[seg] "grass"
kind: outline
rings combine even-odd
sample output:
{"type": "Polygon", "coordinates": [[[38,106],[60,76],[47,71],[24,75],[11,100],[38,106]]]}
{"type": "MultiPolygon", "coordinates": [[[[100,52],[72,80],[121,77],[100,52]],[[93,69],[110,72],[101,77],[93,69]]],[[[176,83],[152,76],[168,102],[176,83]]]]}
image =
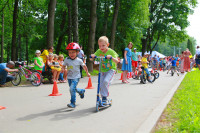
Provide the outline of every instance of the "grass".
{"type": "Polygon", "coordinates": [[[187,74],[179,87],[179,88],[170,102],[164,112],[161,118],[156,127],[156,133],[167,133],[172,132],[179,133],[199,133],[200,131],[200,71],[196,70],[191,72],[187,74]]]}

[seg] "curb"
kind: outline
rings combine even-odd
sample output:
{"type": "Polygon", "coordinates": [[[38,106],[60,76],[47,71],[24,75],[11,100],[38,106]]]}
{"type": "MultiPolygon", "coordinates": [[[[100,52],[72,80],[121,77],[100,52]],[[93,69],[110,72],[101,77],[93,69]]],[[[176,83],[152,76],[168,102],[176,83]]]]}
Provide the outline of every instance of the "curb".
{"type": "Polygon", "coordinates": [[[136,131],[136,133],[149,133],[153,132],[155,127],[163,112],[167,105],[170,101],[176,91],[184,78],[186,74],[185,72],[184,74],[178,81],[175,85],[162,100],[159,104],[152,112],[148,117],[140,126],[136,131]]]}

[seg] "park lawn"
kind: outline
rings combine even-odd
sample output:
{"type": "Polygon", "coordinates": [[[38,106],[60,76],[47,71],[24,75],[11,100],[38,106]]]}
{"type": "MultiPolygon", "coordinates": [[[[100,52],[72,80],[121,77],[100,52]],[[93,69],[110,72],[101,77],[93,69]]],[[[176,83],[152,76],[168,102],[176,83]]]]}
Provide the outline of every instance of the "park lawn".
{"type": "Polygon", "coordinates": [[[200,71],[196,70],[189,73],[187,73],[185,77],[174,96],[170,102],[162,115],[160,120],[157,125],[155,131],[157,133],[167,133],[171,132],[182,133],[199,133],[200,131],[200,71]]]}

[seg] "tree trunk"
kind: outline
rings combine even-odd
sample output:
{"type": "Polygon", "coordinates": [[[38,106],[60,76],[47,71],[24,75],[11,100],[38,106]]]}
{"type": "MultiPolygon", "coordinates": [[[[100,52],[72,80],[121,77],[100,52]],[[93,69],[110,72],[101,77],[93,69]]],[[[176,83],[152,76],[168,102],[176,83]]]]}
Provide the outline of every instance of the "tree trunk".
{"type": "Polygon", "coordinates": [[[17,19],[18,5],[18,0],[15,0],[14,8],[13,15],[13,27],[12,36],[12,40],[11,55],[11,59],[12,61],[16,61],[16,35],[17,23],[17,19]]]}
{"type": "Polygon", "coordinates": [[[19,61],[22,61],[22,57],[21,44],[21,34],[19,34],[18,39],[18,49],[19,53],[18,58],[19,56],[19,61]]]}
{"type": "Polygon", "coordinates": [[[7,48],[7,62],[11,61],[10,60],[9,55],[10,57],[10,45],[12,44],[8,43],[7,48]]]}
{"type": "Polygon", "coordinates": [[[50,0],[48,7],[48,15],[47,30],[47,47],[53,46],[54,40],[54,22],[55,12],[56,4],[56,0],[50,0]]]}
{"type": "Polygon", "coordinates": [[[147,39],[142,38],[141,40],[142,42],[142,57],[146,51],[147,47],[147,39]]]}
{"type": "Polygon", "coordinates": [[[109,5],[107,0],[106,1],[104,6],[105,10],[104,17],[103,32],[103,35],[106,36],[107,30],[107,26],[109,13],[109,5]]]}
{"type": "Polygon", "coordinates": [[[79,40],[78,27],[78,0],[72,0],[72,19],[73,33],[73,42],[77,42],[78,44],[79,40]]]}
{"type": "Polygon", "coordinates": [[[65,34],[64,25],[65,27],[66,17],[66,11],[64,11],[62,17],[62,21],[60,27],[61,34],[60,34],[57,46],[56,50],[56,54],[60,54],[59,53],[62,43],[63,38],[65,34]]]}
{"type": "MultiPolygon", "coordinates": [[[[91,4],[90,15],[90,26],[89,33],[88,50],[87,54],[88,52],[88,55],[95,53],[94,52],[95,36],[96,27],[97,17],[96,11],[97,5],[97,0],[91,0],[91,4]]],[[[87,62],[88,69],[91,73],[93,70],[93,62],[88,59],[88,64],[87,62]]]]}
{"type": "Polygon", "coordinates": [[[115,0],[115,7],[113,17],[112,23],[111,36],[111,43],[110,44],[112,49],[114,49],[115,36],[117,21],[118,14],[119,8],[119,4],[120,6],[119,0],[115,0]]]}
{"type": "Polygon", "coordinates": [[[4,62],[3,58],[4,59],[3,55],[4,55],[3,51],[4,53],[3,49],[4,47],[4,13],[2,9],[2,30],[1,43],[1,56],[0,63],[3,63],[4,62]]]}
{"type": "Polygon", "coordinates": [[[68,9],[68,27],[67,31],[68,35],[68,44],[72,42],[72,24],[71,11],[71,6],[69,0],[66,0],[66,2],[68,9]]]}
{"type": "Polygon", "coordinates": [[[25,38],[26,40],[26,56],[27,66],[29,62],[28,53],[28,36],[27,34],[25,38]]]}

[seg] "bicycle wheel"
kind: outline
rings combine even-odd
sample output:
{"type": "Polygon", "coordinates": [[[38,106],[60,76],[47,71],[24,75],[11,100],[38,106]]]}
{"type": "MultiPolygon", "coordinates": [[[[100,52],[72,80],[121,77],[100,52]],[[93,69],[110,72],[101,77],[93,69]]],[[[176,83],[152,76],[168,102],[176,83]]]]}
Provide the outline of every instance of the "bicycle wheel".
{"type": "Polygon", "coordinates": [[[141,81],[141,83],[146,84],[146,78],[144,74],[143,73],[140,77],[141,81]]]}
{"type": "Polygon", "coordinates": [[[147,78],[148,82],[154,82],[156,78],[155,76],[156,75],[152,73],[150,74],[150,78],[151,79],[147,78]]]}
{"type": "Polygon", "coordinates": [[[39,86],[41,84],[42,80],[42,76],[38,71],[37,73],[36,71],[32,73],[30,79],[30,80],[32,84],[32,85],[37,86],[39,86]]]}
{"type": "Polygon", "coordinates": [[[160,78],[159,77],[159,73],[157,72],[154,73],[156,79],[160,78]]]}
{"type": "Polygon", "coordinates": [[[13,79],[11,82],[14,86],[18,86],[21,82],[21,76],[19,72],[14,72],[12,73],[14,77],[14,81],[13,79]]]}

